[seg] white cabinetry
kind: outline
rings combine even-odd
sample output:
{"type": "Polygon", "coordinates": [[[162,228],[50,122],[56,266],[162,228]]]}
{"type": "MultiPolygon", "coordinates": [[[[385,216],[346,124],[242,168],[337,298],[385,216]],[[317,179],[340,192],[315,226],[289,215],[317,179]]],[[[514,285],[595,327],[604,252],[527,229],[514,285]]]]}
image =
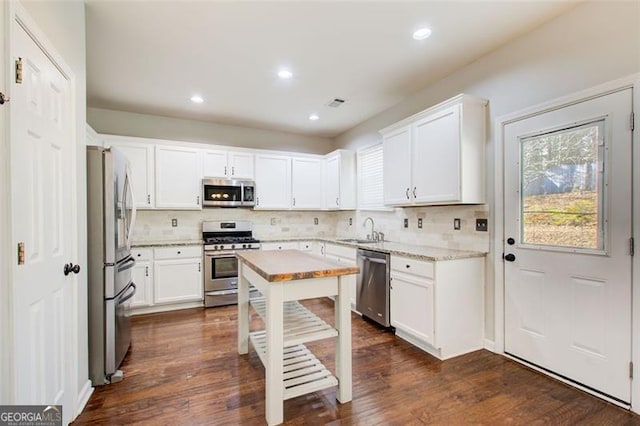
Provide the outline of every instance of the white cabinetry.
{"type": "Polygon", "coordinates": [[[483,301],[484,261],[483,257],[432,262],[391,255],[391,286],[390,303],[391,325],[396,328],[396,335],[410,342],[442,360],[483,348],[483,301]]]}
{"type": "Polygon", "coordinates": [[[255,209],[289,209],[291,206],[291,157],[275,155],[259,154],[255,157],[256,203],[255,209]]]}
{"type": "MultiPolygon", "coordinates": [[[[350,266],[357,266],[357,249],[329,243],[325,243],[324,248],[325,257],[340,263],[350,266]]],[[[350,291],[350,301],[352,310],[356,310],[356,285],[357,275],[349,275],[342,278],[347,280],[350,291]]]]}
{"type": "Polygon", "coordinates": [[[343,150],[338,150],[328,154],[325,158],[324,193],[324,208],[332,210],[347,210],[356,208],[356,177],[355,152],[343,150]]]}
{"type": "Polygon", "coordinates": [[[132,256],[137,261],[132,273],[132,279],[136,287],[136,292],[132,300],[131,307],[134,308],[149,306],[153,304],[153,249],[134,249],[132,251],[132,256]]]}
{"type": "Polygon", "coordinates": [[[175,247],[155,248],[154,253],[154,304],[160,304],[193,301],[201,301],[203,297],[202,267],[201,246],[185,246],[183,247],[175,247]]]}
{"type": "Polygon", "coordinates": [[[133,191],[135,203],[138,209],[150,209],[154,207],[154,177],[155,173],[154,150],[154,146],[148,143],[130,142],[105,138],[105,145],[115,148],[124,154],[130,164],[130,168],[132,175],[133,191]]]}
{"type": "Polygon", "coordinates": [[[291,204],[293,209],[314,209],[318,210],[322,208],[322,159],[314,158],[294,157],[292,160],[292,202],[291,204]]]}
{"type": "Polygon", "coordinates": [[[205,177],[213,177],[233,179],[233,178],[244,179],[253,179],[254,175],[254,157],[253,153],[247,152],[219,150],[205,150],[203,154],[203,173],[205,177]]]}
{"type": "Polygon", "coordinates": [[[384,204],[393,205],[464,204],[484,204],[484,179],[485,109],[486,101],[466,95],[459,95],[453,98],[399,122],[380,131],[383,137],[384,163],[384,204]]]}
{"type": "Polygon", "coordinates": [[[261,249],[266,251],[271,250],[295,250],[299,249],[299,245],[297,241],[287,241],[283,242],[269,242],[261,244],[261,249]]]}
{"type": "Polygon", "coordinates": [[[201,209],[201,198],[202,163],[201,150],[193,148],[157,145],[155,149],[156,169],[156,207],[166,209],[201,209]]]}

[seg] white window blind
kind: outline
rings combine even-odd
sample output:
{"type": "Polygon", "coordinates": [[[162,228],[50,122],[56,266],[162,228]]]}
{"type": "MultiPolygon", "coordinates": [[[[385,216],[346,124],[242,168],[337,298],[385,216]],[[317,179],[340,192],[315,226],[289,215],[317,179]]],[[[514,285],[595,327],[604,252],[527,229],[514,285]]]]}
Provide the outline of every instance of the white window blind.
{"type": "Polygon", "coordinates": [[[382,143],[381,143],[357,151],[358,194],[358,207],[361,209],[380,209],[385,208],[383,201],[383,148],[382,143]]]}

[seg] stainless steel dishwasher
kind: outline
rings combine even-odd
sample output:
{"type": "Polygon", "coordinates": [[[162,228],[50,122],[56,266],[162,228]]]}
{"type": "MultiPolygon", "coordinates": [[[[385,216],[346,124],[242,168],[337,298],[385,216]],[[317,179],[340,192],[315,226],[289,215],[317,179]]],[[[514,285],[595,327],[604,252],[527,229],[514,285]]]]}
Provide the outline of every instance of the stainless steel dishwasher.
{"type": "Polygon", "coordinates": [[[358,249],[357,260],[360,271],[357,282],[356,309],[364,316],[376,322],[385,327],[390,327],[390,321],[389,311],[390,301],[390,277],[389,254],[363,249],[358,249]]]}

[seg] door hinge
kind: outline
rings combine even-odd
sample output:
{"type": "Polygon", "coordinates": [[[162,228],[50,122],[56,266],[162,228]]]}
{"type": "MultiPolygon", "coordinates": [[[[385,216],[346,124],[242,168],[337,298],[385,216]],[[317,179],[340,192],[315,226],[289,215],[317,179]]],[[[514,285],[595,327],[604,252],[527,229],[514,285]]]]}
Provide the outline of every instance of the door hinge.
{"type": "Polygon", "coordinates": [[[634,236],[629,239],[629,242],[630,256],[634,256],[635,252],[634,236]]]}
{"type": "Polygon", "coordinates": [[[18,254],[18,265],[23,265],[25,262],[25,246],[24,242],[19,242],[17,246],[18,254]]]}
{"type": "Polygon", "coordinates": [[[630,130],[633,131],[634,131],[635,127],[635,116],[634,112],[631,112],[630,117],[630,130]]]}
{"type": "Polygon", "coordinates": [[[16,84],[22,84],[23,80],[23,62],[22,58],[19,57],[15,62],[15,69],[16,75],[15,80],[16,84]]]}
{"type": "Polygon", "coordinates": [[[629,365],[629,376],[632,380],[633,376],[633,362],[630,362],[629,365]]]}

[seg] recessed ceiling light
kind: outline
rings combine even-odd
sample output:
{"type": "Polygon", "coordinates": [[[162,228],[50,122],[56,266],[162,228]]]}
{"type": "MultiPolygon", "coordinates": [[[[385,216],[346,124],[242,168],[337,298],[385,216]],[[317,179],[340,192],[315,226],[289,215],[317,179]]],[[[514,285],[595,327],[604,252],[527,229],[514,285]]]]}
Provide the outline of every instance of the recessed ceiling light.
{"type": "Polygon", "coordinates": [[[413,32],[413,38],[416,40],[423,40],[429,37],[432,33],[432,31],[428,28],[424,27],[417,30],[413,32]]]}
{"type": "Polygon", "coordinates": [[[190,99],[193,103],[197,103],[199,104],[204,102],[204,99],[199,95],[193,95],[190,99]]]}
{"type": "Polygon", "coordinates": [[[319,120],[319,116],[316,114],[312,114],[309,116],[309,120],[310,120],[314,121],[319,120]]]}
{"type": "Polygon", "coordinates": [[[282,79],[290,79],[293,75],[294,74],[290,71],[286,69],[283,69],[278,72],[278,76],[282,79]]]}

